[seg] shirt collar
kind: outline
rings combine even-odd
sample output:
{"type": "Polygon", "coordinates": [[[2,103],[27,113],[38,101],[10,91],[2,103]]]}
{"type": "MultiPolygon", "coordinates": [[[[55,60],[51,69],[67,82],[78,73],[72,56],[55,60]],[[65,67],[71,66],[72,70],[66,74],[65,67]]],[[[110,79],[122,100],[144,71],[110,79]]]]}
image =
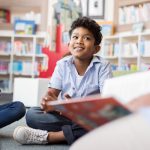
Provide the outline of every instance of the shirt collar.
{"type": "MultiPolygon", "coordinates": [[[[101,57],[94,55],[92,60],[88,68],[90,68],[96,63],[101,63],[101,57]]],[[[65,61],[67,62],[69,66],[73,64],[73,56],[72,55],[67,57],[66,57],[65,61]]]]}

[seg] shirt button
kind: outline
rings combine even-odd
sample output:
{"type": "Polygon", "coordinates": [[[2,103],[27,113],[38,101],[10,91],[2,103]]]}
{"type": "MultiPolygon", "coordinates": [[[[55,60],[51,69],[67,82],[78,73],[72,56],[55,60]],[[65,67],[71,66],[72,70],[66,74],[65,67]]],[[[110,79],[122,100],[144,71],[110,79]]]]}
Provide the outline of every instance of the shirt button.
{"type": "Polygon", "coordinates": [[[74,90],[75,90],[75,87],[71,88],[74,90]]]}

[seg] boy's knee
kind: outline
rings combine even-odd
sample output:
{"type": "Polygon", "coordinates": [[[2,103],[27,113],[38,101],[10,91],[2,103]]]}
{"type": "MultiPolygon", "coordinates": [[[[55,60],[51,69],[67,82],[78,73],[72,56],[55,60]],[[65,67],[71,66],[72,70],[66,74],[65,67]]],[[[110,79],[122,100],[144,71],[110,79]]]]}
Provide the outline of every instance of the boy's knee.
{"type": "Polygon", "coordinates": [[[35,117],[37,113],[36,108],[32,107],[30,108],[29,108],[26,114],[26,118],[35,118],[35,117]]]}
{"type": "Polygon", "coordinates": [[[37,113],[36,108],[33,107],[29,108],[29,109],[26,114],[26,121],[27,125],[30,125],[31,121],[32,123],[32,124],[36,121],[38,120],[37,115],[37,113]]]}
{"type": "Polygon", "coordinates": [[[20,118],[24,116],[26,112],[26,109],[23,103],[18,101],[17,101],[13,103],[14,107],[14,109],[15,115],[20,117],[20,118]]]}

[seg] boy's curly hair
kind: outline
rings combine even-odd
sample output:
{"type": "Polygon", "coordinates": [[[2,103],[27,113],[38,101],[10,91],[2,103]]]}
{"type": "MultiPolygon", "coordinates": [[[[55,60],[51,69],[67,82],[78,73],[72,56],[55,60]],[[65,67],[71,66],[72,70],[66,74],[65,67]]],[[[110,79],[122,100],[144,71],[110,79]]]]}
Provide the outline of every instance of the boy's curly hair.
{"type": "Polygon", "coordinates": [[[95,39],[95,45],[99,45],[101,43],[103,35],[102,37],[101,28],[101,26],[96,23],[97,22],[87,17],[81,17],[79,18],[78,18],[72,23],[71,28],[69,31],[69,33],[70,37],[71,37],[73,30],[79,27],[82,27],[88,29],[93,35],[95,39]]]}

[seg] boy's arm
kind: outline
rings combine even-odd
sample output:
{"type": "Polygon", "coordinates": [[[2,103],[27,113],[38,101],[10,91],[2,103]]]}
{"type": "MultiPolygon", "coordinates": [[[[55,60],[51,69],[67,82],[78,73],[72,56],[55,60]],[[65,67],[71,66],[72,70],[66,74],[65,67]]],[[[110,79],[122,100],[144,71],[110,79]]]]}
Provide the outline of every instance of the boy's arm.
{"type": "Polygon", "coordinates": [[[53,111],[53,108],[46,104],[50,101],[57,100],[58,96],[60,92],[60,90],[52,88],[48,88],[48,89],[45,95],[42,99],[41,104],[41,109],[42,109],[46,112],[53,111]]]}
{"type": "Polygon", "coordinates": [[[107,63],[103,65],[100,71],[99,82],[100,92],[102,92],[103,86],[106,79],[112,78],[113,75],[112,74],[111,66],[110,63],[107,63]]]}

